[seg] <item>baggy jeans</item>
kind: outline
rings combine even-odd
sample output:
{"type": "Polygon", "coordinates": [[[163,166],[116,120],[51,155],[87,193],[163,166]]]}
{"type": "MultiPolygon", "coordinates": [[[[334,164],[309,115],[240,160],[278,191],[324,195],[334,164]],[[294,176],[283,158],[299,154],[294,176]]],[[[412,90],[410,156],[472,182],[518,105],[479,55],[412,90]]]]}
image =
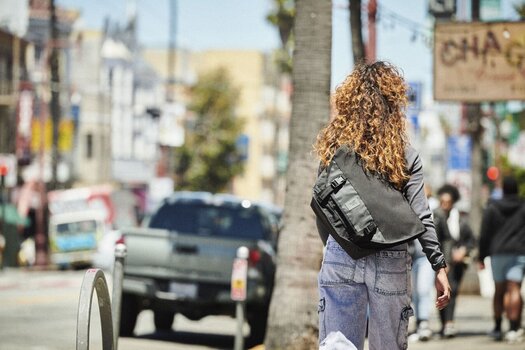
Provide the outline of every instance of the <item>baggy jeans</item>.
{"type": "Polygon", "coordinates": [[[413,311],[410,305],[410,297],[411,293],[410,280],[411,258],[407,251],[407,244],[400,245],[357,260],[350,257],[333,238],[329,237],[327,243],[322,265],[318,278],[319,291],[320,297],[318,310],[319,316],[319,339],[320,343],[329,333],[338,331],[342,332],[359,350],[363,350],[368,317],[369,350],[384,350],[407,349],[407,337],[409,317],[413,315],[413,311]]]}

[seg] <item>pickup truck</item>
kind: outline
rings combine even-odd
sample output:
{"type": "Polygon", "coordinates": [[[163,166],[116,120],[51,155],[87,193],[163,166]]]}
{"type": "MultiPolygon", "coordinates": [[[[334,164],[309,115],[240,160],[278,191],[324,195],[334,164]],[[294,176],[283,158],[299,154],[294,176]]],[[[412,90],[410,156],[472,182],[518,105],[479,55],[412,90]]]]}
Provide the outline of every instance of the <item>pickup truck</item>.
{"type": "Polygon", "coordinates": [[[250,327],[250,340],[257,343],[264,338],[270,298],[273,288],[279,213],[264,206],[229,195],[200,192],[177,192],[164,200],[147,222],[146,227],[123,230],[122,238],[128,249],[124,270],[120,331],[120,336],[132,336],[139,311],[146,309],[153,309],[155,326],[158,331],[171,330],[175,314],[179,313],[192,320],[198,320],[209,315],[235,315],[235,303],[230,296],[232,266],[238,247],[245,246],[249,249],[246,318],[250,327]]]}

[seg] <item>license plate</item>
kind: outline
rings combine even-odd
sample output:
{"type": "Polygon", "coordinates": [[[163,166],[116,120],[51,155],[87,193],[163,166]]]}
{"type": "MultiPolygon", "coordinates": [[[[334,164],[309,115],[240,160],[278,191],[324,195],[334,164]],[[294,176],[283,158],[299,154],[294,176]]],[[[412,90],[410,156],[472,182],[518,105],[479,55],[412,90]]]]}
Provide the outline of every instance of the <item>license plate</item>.
{"type": "Polygon", "coordinates": [[[197,295],[198,287],[197,289],[197,284],[185,283],[171,282],[169,286],[169,292],[176,294],[177,298],[195,298],[197,295]]]}

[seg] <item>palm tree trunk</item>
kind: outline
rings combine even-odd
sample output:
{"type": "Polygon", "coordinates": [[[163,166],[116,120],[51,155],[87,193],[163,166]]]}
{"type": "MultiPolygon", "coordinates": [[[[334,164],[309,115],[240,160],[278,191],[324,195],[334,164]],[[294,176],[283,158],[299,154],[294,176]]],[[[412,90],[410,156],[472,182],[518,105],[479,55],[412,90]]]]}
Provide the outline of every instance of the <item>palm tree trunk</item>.
{"type": "Polygon", "coordinates": [[[296,4],[296,15],[294,32],[296,41],[293,59],[293,71],[292,76],[294,87],[291,118],[289,159],[286,184],[286,194],[284,212],[284,227],[279,239],[278,261],[275,285],[270,308],[268,327],[265,342],[266,349],[308,349],[317,348],[318,325],[317,306],[318,300],[317,279],[322,253],[322,245],[317,232],[313,213],[309,206],[312,186],[315,180],[317,163],[312,153],[312,145],[319,130],[328,120],[330,111],[329,97],[330,93],[331,55],[332,1],[298,0],[296,4]]]}
{"type": "Polygon", "coordinates": [[[358,63],[365,60],[365,51],[362,34],[362,23],[361,10],[362,0],[349,0],[350,20],[350,25],[352,45],[352,49],[354,64],[358,63]]]}

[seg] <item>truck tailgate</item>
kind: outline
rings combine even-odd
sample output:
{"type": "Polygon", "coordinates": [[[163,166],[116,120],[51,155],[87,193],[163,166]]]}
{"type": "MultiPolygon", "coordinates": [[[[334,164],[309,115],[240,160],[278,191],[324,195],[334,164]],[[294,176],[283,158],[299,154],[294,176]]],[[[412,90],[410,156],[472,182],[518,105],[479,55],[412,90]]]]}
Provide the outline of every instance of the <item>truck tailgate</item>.
{"type": "Polygon", "coordinates": [[[193,281],[219,283],[230,283],[232,264],[238,248],[243,245],[249,248],[257,243],[252,240],[206,236],[179,233],[156,229],[131,229],[124,232],[128,253],[125,265],[125,275],[135,275],[145,277],[192,282],[193,281]]]}

